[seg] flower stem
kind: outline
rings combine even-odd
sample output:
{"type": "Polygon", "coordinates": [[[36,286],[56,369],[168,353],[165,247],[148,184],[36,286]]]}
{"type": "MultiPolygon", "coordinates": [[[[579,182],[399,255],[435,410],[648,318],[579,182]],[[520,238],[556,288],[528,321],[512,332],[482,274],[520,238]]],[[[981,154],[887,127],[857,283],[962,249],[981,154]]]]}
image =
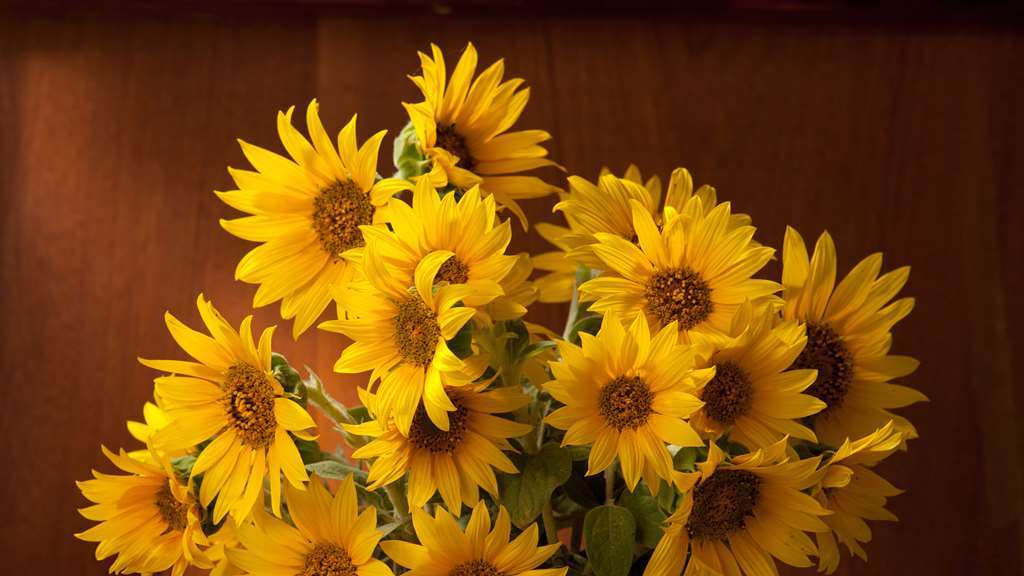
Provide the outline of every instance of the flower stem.
{"type": "Polygon", "coordinates": [[[409,510],[407,500],[403,494],[398,489],[397,485],[393,483],[383,486],[392,504],[394,512],[395,519],[399,521],[404,520],[409,514],[409,510]]]}
{"type": "Polygon", "coordinates": [[[544,527],[547,543],[550,544],[559,543],[557,532],[557,527],[551,502],[550,499],[544,503],[542,510],[543,527],[544,527]]]}
{"type": "Polygon", "coordinates": [[[612,464],[607,467],[604,472],[605,486],[605,503],[610,505],[614,503],[614,491],[616,476],[615,466],[612,464]]]}

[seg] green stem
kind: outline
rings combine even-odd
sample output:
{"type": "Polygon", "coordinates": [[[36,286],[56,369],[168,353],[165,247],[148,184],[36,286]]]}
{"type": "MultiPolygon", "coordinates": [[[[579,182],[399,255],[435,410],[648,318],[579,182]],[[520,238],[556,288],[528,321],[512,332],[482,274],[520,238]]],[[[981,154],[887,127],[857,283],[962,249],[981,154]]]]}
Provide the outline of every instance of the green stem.
{"type": "Polygon", "coordinates": [[[400,521],[405,519],[409,514],[408,502],[404,495],[399,491],[397,485],[393,483],[383,486],[392,504],[394,512],[395,519],[400,521]]]}
{"type": "Polygon", "coordinates": [[[575,326],[579,312],[579,305],[577,285],[574,281],[570,305],[562,336],[563,340],[568,340],[574,326],[575,326]]]}
{"type": "Polygon", "coordinates": [[[365,438],[345,432],[340,424],[358,424],[344,405],[333,398],[318,379],[314,379],[312,383],[305,383],[308,402],[315,406],[341,429],[345,440],[354,450],[366,444],[365,438]]]}
{"type": "Polygon", "coordinates": [[[550,499],[544,503],[542,510],[543,525],[548,545],[549,544],[559,543],[557,532],[557,528],[550,499]]]}
{"type": "Polygon", "coordinates": [[[610,505],[614,503],[614,491],[616,476],[616,472],[614,464],[607,466],[604,472],[605,486],[605,503],[610,505]]]}

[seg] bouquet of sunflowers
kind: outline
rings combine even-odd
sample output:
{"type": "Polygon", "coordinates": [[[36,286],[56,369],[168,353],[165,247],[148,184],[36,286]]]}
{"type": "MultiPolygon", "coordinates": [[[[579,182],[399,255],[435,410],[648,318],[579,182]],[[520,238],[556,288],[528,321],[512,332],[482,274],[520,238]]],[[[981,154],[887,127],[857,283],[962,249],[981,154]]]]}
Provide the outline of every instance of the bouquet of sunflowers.
{"type": "Polygon", "coordinates": [[[917,436],[911,423],[890,411],[925,399],[923,393],[891,382],[916,370],[914,358],[890,354],[892,326],[912,310],[912,298],[895,298],[909,276],[907,267],[883,273],[880,253],[865,258],[837,283],[835,245],[825,232],[810,254],[796,230],[786,230],[781,282],[756,276],[776,252],[755,240],[751,220],[677,168],[666,186],[632,167],[621,177],[604,171],[595,182],[571,175],[564,190],[522,172],[558,165],[547,158],[544,130],[510,131],[530,98],[520,78],[506,80],[500,59],[476,76],[477,52],[468,45],[449,76],[441,50],[420,56],[421,73],[411,77],[424,101],[404,105],[410,120],[394,141],[394,176],[379,177],[378,158],[384,130],[359,144],[354,116],[333,140],[320,121],[316,100],[306,108],[306,135],[293,127],[293,108],[276,116],[285,156],[241,141],[252,169],[228,169],[238,188],[216,196],[247,216],[220,222],[226,232],[259,244],[239,261],[235,278],[256,285],[255,307],[277,303],[297,339],[329,308],[337,317],[317,326],[350,339],[333,368],[340,373],[368,373],[356,407],[335,401],[308,367],[302,374],[273,349],[273,326],[255,337],[251,315],[235,327],[200,294],[197,303],[203,326],[196,330],[167,313],[166,328],[184,353],[179,359],[140,359],[157,373],[143,422],[127,423],[141,450],[102,451],[120,473],[98,473],[78,486],[92,504],[79,512],[97,524],[76,536],[97,544],[96,559],[114,558],[111,573],[183,573],[191,565],[218,575],[324,576],[495,576],[776,574],[775,561],[832,573],[840,562],[840,546],[864,559],[870,521],[894,520],[885,502],[899,491],[872,468],[917,436]],[[535,229],[557,249],[538,255],[507,253],[513,229],[528,223],[519,202],[552,194],[567,226],[539,223],[535,229]],[[569,314],[562,333],[522,320],[533,302],[569,302],[569,314]],[[309,410],[316,409],[330,425],[319,430],[309,410]]]}

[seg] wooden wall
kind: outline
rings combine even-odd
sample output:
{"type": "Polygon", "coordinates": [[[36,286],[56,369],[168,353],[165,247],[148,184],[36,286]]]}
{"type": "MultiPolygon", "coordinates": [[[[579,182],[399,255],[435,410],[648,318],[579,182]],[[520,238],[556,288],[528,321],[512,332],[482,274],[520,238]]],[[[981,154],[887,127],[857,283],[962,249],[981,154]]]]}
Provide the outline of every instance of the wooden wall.
{"type": "MultiPolygon", "coordinates": [[[[222,232],[216,221],[233,213],[210,193],[230,186],[225,165],[244,166],[235,137],[277,149],[274,112],[318,97],[326,124],[336,131],[352,112],[360,112],[361,135],[403,126],[402,101],[417,98],[405,75],[417,69],[416,51],[435,41],[453,52],[472,39],[486,62],[505,56],[508,70],[530,83],[534,96],[519,126],[549,129],[555,136],[551,155],[574,173],[593,177],[603,164],[621,171],[629,161],[663,175],[679,164],[753,216],[762,241],[779,247],[786,223],[813,237],[826,227],[835,237],[844,269],[872,251],[885,250],[887,267],[913,266],[907,292],[917,297],[917,309],[897,328],[895,351],[920,357],[923,366],[908,382],[929,394],[931,402],[905,411],[922,433],[909,452],[884,464],[884,473],[908,492],[891,503],[901,523],[876,526],[869,564],[846,562],[841,574],[1020,574],[1024,568],[1024,381],[1020,359],[1024,252],[1024,37],[1008,23],[912,25],[828,17],[726,17],[620,12],[588,15],[474,11],[443,16],[420,10],[258,10],[176,14],[166,11],[0,12],[0,452],[0,553],[7,573],[103,574],[90,546],[71,536],[88,525],[74,510],[85,503],[72,482],[105,465],[98,447],[130,445],[123,420],[136,417],[151,392],[151,374],[134,357],[175,357],[178,352],[161,323],[164,309],[196,323],[195,296],[202,290],[234,321],[248,312],[254,289],[233,281],[233,266],[249,245],[222,232]]],[[[355,379],[330,374],[343,340],[314,330],[297,343],[281,329],[276,348],[317,370],[340,397],[351,397],[355,379]]],[[[564,310],[551,306],[539,308],[534,319],[558,325],[564,310]]],[[[515,240],[518,249],[542,250],[542,241],[532,236],[515,240]]],[[[530,204],[532,219],[546,219],[551,201],[530,204]]],[[[270,308],[257,311],[257,324],[281,323],[270,308]]]]}

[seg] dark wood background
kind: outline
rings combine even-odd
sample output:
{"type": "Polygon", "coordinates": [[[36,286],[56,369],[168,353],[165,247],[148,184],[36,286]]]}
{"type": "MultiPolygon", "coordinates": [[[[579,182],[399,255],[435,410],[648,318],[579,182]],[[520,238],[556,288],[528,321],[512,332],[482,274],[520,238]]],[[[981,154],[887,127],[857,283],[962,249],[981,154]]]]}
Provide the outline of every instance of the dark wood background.
{"type": "MultiPolygon", "coordinates": [[[[922,436],[882,470],[907,493],[891,501],[901,523],[875,526],[869,564],[847,561],[840,574],[1020,574],[1024,568],[1024,381],[1020,367],[1024,247],[1024,40],[1012,21],[1000,18],[937,18],[925,23],[841,14],[702,14],[612,11],[596,14],[478,9],[442,15],[426,10],[323,9],[316,7],[171,13],[167,10],[0,11],[0,456],[0,553],[7,573],[103,574],[90,546],[71,537],[88,524],[74,510],[85,503],[73,483],[104,463],[98,445],[131,446],[123,420],[138,417],[154,377],[134,357],[176,357],[179,353],[161,323],[164,309],[196,323],[195,295],[202,290],[235,322],[248,311],[254,288],[233,281],[234,265],[249,245],[222,232],[216,221],[233,213],[210,193],[230,186],[225,165],[244,166],[235,137],[277,149],[274,112],[319,97],[325,123],[335,131],[356,111],[363,136],[383,127],[396,132],[404,122],[400,101],[418,97],[405,75],[417,69],[416,51],[436,40],[453,55],[468,39],[477,43],[483,63],[505,56],[509,72],[527,79],[534,95],[520,125],[553,132],[552,156],[575,173],[593,177],[603,164],[621,171],[629,161],[663,175],[682,164],[756,220],[762,241],[779,247],[787,222],[812,239],[825,227],[834,235],[844,269],[871,251],[885,250],[887,267],[913,266],[907,293],[917,296],[917,309],[896,331],[895,351],[920,357],[923,367],[907,381],[928,393],[932,402],[906,410],[922,436]]],[[[312,331],[295,344],[286,328],[278,332],[276,348],[321,373],[340,397],[351,398],[355,379],[331,374],[341,337],[312,331]]],[[[536,320],[558,325],[564,310],[550,305],[533,312],[536,320]]],[[[532,219],[546,219],[551,201],[530,204],[532,219]]],[[[281,323],[271,308],[258,311],[257,324],[281,323]]],[[[543,249],[534,236],[515,240],[517,249],[543,249]]]]}

